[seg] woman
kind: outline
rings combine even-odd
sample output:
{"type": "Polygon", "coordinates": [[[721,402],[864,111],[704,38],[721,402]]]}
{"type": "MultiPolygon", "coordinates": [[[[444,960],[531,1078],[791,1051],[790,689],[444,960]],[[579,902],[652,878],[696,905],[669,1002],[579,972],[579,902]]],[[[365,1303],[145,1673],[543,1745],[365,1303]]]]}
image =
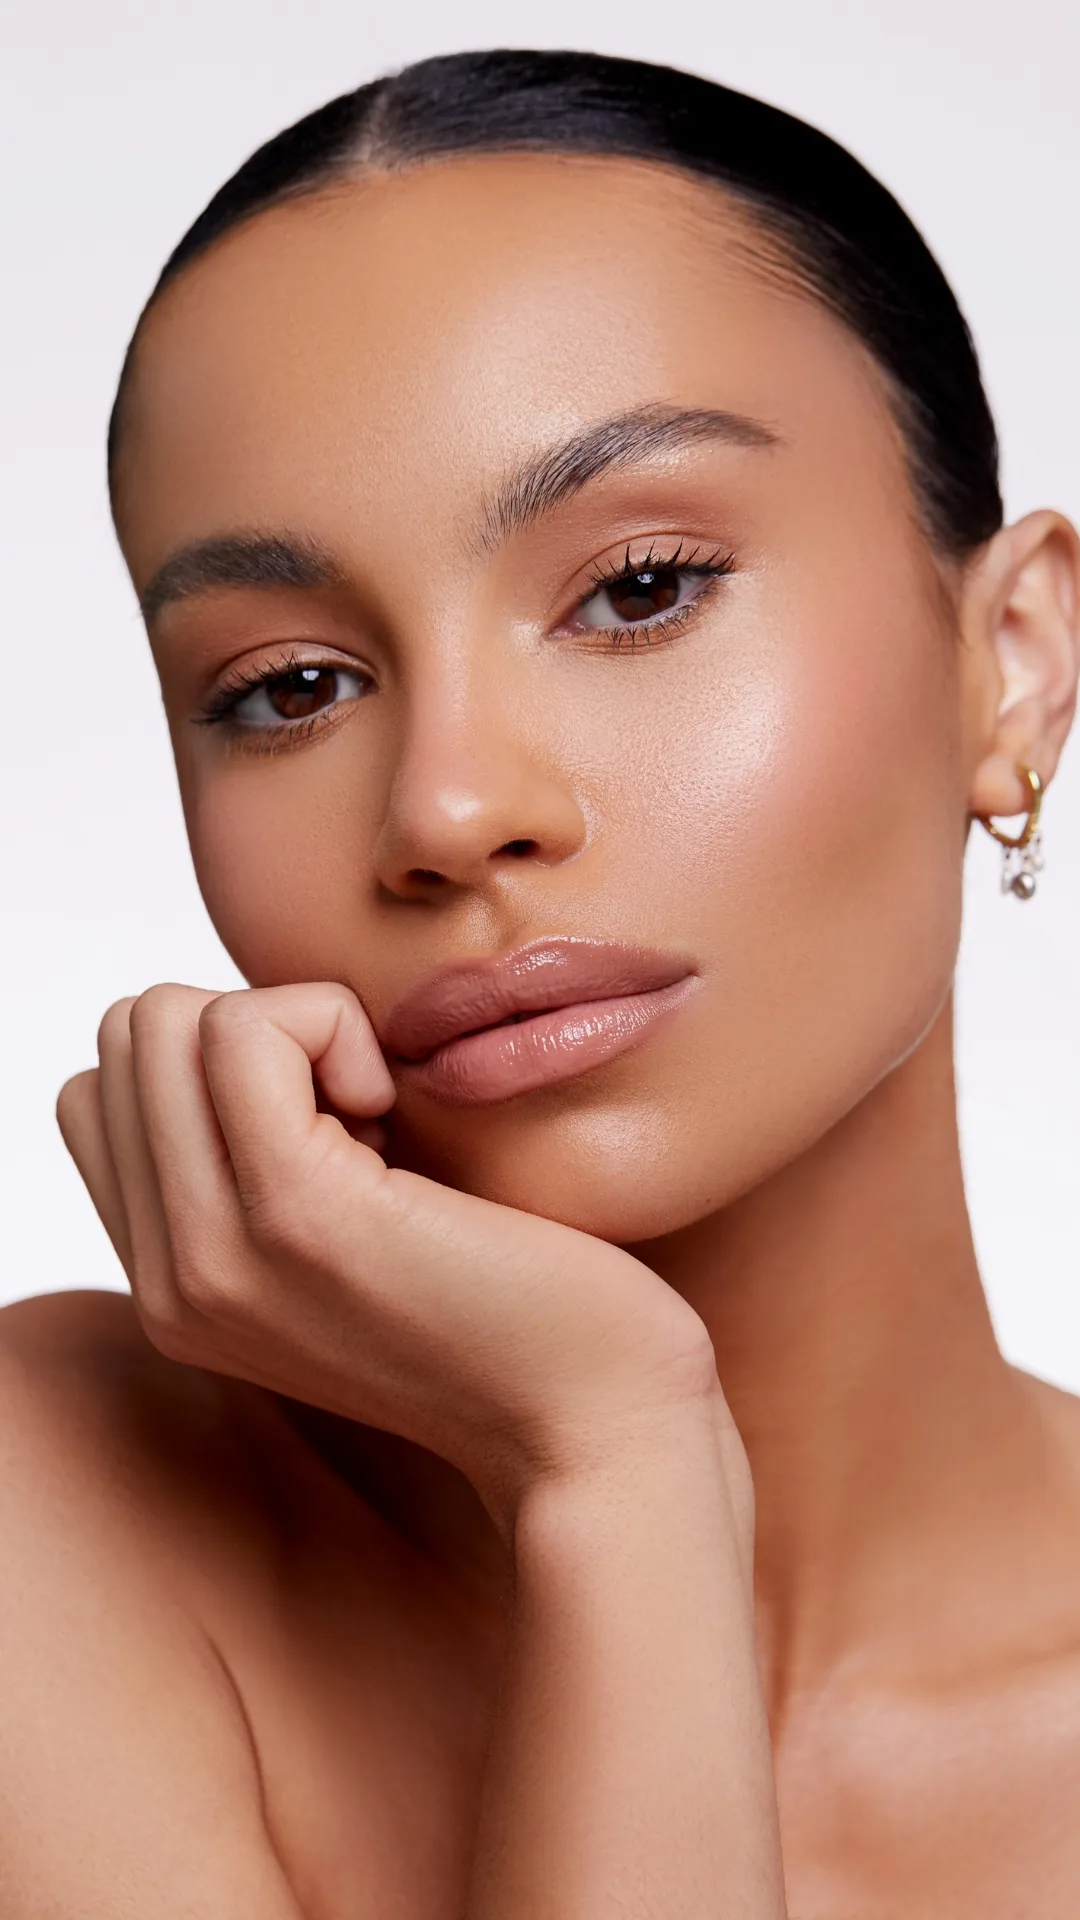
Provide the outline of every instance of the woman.
{"type": "Polygon", "coordinates": [[[968,332],[937,266],[892,197],[824,136],[758,103],[677,73],[588,56],[498,52],[434,60],[338,100],[270,143],[218,195],[168,263],[128,352],[110,443],[115,522],[155,649],[201,890],[249,992],[159,986],[105,1015],[98,1066],[63,1089],[60,1126],[130,1278],[132,1297],[77,1293],[21,1303],[2,1317],[6,1407],[2,1887],[4,1915],[539,1920],[1057,1918],[1080,1899],[1080,1408],[1005,1363],[994,1342],[972,1250],[956,1141],[950,1011],[970,823],[1018,815],[1007,878],[1032,891],[1037,810],[1069,730],[1077,683],[1078,536],[1049,510],[1003,527],[993,429],[968,332]]]}

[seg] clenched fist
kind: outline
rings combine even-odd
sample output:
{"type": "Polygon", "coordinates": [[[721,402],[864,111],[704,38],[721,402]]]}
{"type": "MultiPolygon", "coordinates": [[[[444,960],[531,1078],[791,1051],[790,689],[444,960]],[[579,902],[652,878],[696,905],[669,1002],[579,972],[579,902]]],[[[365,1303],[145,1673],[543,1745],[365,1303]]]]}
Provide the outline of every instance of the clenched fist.
{"type": "Polygon", "coordinates": [[[62,1133],[126,1270],[142,1325],[154,1345],[173,1358],[237,1377],[409,1438],[448,1459],[468,1474],[500,1526],[509,1526],[522,1493],[539,1475],[571,1473],[650,1428],[690,1397],[719,1397],[711,1346],[702,1321],[675,1292],[631,1255],[571,1228],[460,1192],[384,1162],[379,1118],[393,1103],[395,1087],[357,997],[339,984],[313,984],[215,994],[168,984],[110,1008],[99,1033],[100,1066],[66,1083],[57,1109],[62,1133]],[[319,1109],[317,1091],[349,1124],[319,1109]]]}

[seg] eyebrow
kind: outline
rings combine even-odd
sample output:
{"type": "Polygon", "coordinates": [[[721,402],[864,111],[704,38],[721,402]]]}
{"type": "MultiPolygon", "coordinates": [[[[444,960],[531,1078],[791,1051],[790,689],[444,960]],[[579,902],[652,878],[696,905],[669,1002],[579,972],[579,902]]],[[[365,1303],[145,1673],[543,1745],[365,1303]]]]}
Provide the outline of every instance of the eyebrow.
{"type": "Polygon", "coordinates": [[[780,443],[781,435],[764,421],[740,413],[711,409],[679,409],[649,404],[620,414],[583,430],[530,459],[505,478],[483,504],[483,545],[489,549],[527,528],[608,471],[703,442],[716,442],[743,448],[770,448],[780,443]]]}
{"type": "MultiPolygon", "coordinates": [[[[534,455],[508,474],[481,503],[480,548],[491,551],[514,534],[524,531],[608,471],[708,441],[757,450],[778,445],[782,437],[767,423],[740,413],[710,409],[678,409],[649,404],[599,422],[534,455]]],[[[168,605],[222,587],[321,589],[345,584],[345,570],[329,551],[304,535],[237,533],[198,540],[177,550],[154,572],[138,598],[147,625],[168,605]]]]}
{"type": "Polygon", "coordinates": [[[176,550],[154,573],[138,597],[141,610],[147,624],[167,605],[222,586],[266,588],[316,588],[343,584],[343,570],[329,553],[305,537],[252,533],[207,538],[176,550]]]}

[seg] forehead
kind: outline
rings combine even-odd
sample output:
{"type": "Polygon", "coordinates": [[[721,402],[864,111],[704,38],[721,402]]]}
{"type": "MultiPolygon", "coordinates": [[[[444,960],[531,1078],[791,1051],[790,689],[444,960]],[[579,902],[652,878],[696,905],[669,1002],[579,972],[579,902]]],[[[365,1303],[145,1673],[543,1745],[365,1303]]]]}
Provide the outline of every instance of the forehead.
{"type": "Polygon", "coordinates": [[[881,378],[859,342],[809,295],[731,196],[671,169],[624,160],[502,154],[437,161],[394,173],[377,172],[268,210],[235,230],[181,274],[150,313],[137,353],[125,414],[119,474],[120,517],[125,547],[137,580],[173,545],[233,526],[312,523],[331,541],[355,511],[414,512],[418,500],[458,502],[534,452],[600,420],[655,401],[756,415],[793,444],[897,469],[898,445],[881,378]]]}

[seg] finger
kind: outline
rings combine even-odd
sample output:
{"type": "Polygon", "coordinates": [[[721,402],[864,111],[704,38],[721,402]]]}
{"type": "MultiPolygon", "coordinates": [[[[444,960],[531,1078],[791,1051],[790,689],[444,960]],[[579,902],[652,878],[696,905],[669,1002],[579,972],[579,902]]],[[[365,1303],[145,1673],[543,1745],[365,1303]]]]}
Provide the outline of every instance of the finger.
{"type": "Polygon", "coordinates": [[[122,1193],[107,1141],[102,1110],[99,1069],[89,1069],[73,1077],[62,1088],[57,1104],[57,1121],[62,1137],[129,1280],[132,1269],[131,1239],[122,1193]]]}
{"type": "Polygon", "coordinates": [[[179,985],[160,985],[145,992],[131,1007],[129,1023],[137,1098],[165,1212],[172,1249],[225,1227],[236,1214],[237,1198],[226,1145],[208,1087],[199,1032],[199,1018],[205,1007],[219,996],[213,992],[179,985]]]}
{"type": "Polygon", "coordinates": [[[389,1129],[383,1121],[359,1119],[329,1101],[316,1085],[316,1106],[319,1113],[328,1114],[338,1121],[346,1132],[356,1141],[371,1148],[385,1159],[389,1137],[389,1129]]]}
{"type": "MultiPolygon", "coordinates": [[[[333,982],[226,993],[205,1007],[200,1020],[200,1034],[209,1090],[228,1148],[241,1195],[247,1200],[271,1192],[282,1180],[293,1182],[317,1138],[336,1123],[318,1110],[315,1077],[333,1105],[358,1120],[373,1119],[390,1109],[396,1091],[367,1016],[351,991],[333,982]]],[[[372,1155],[372,1171],[384,1171],[372,1155]]]]}
{"type": "Polygon", "coordinates": [[[141,1115],[135,1080],[130,1030],[130,1013],[134,1002],[129,999],[117,1003],[107,1011],[99,1030],[100,1092],[105,1135],[121,1192],[130,1235],[131,1259],[129,1274],[138,1303],[154,1318],[167,1317],[174,1297],[167,1227],[156,1173],[141,1115]]]}
{"type": "Polygon", "coordinates": [[[347,1114],[368,1119],[386,1113],[396,1100],[396,1088],[367,1015],[355,994],[342,984],[319,982],[245,991],[217,996],[215,1009],[206,1013],[204,1040],[219,1013],[227,1025],[233,1016],[245,1021],[263,1021],[277,1028],[303,1050],[310,1072],[330,1102],[347,1114]]]}

